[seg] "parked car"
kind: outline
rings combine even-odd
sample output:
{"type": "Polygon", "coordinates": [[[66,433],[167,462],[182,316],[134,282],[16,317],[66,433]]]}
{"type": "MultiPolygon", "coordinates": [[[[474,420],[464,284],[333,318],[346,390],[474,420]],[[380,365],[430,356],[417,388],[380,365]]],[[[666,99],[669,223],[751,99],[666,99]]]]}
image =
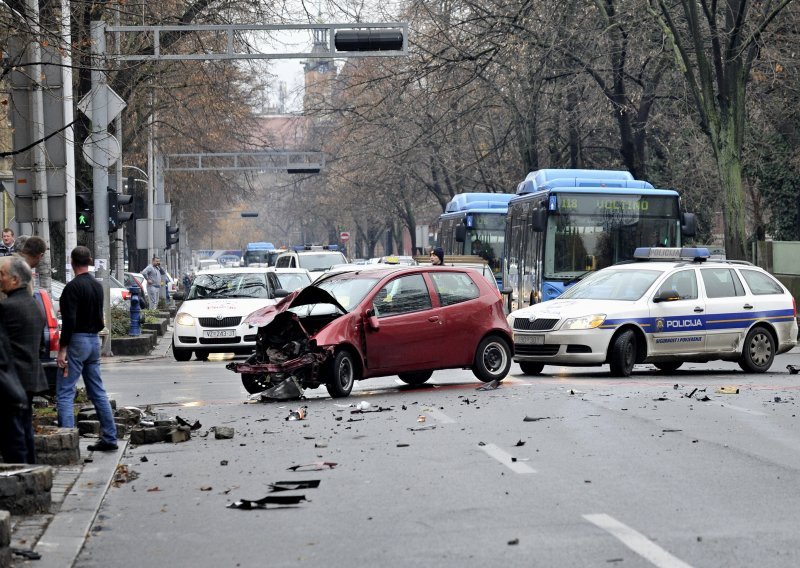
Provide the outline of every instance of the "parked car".
{"type": "MultiPolygon", "coordinates": [[[[129,307],[129,302],[131,294],[129,289],[112,276],[109,276],[110,288],[110,300],[112,306],[118,306],[129,307]]],[[[60,301],[61,295],[66,284],[53,278],[51,281],[51,300],[59,322],[61,321],[60,306],[60,301]]]]}
{"type": "Polygon", "coordinates": [[[590,274],[555,299],[512,312],[507,318],[514,331],[515,358],[524,373],[534,375],[541,373],[545,365],[568,366],[610,365],[611,375],[628,377],[636,363],[651,363],[664,372],[674,372],[685,362],[734,361],[746,372],[762,373],[770,368],[776,355],[790,350],[797,342],[796,306],[792,295],[779,281],[760,268],[743,262],[711,260],[706,248],[638,248],[633,256],[638,262],[617,264],[590,274]]]}
{"type": "Polygon", "coordinates": [[[470,368],[478,379],[486,382],[503,379],[508,373],[512,357],[512,335],[505,318],[501,296],[476,270],[451,267],[359,267],[355,269],[327,273],[312,284],[273,305],[262,308],[246,318],[245,324],[258,327],[257,351],[244,363],[231,363],[226,368],[242,374],[243,386],[250,394],[266,390],[291,377],[305,388],[316,388],[324,384],[332,397],[345,397],[349,395],[356,380],[397,374],[405,383],[416,385],[426,382],[437,369],[470,368]]]}
{"type": "Polygon", "coordinates": [[[347,263],[347,259],[343,253],[330,245],[325,246],[309,245],[284,252],[277,257],[274,265],[279,268],[300,268],[308,270],[312,280],[335,265],[347,263]]]}
{"type": "Polygon", "coordinates": [[[175,319],[172,348],[174,358],[178,361],[189,361],[193,352],[198,360],[207,360],[210,353],[252,353],[256,343],[256,329],[243,321],[247,315],[260,308],[276,303],[281,286],[277,274],[269,269],[248,267],[209,270],[197,274],[188,293],[177,312],[175,319]]]}
{"type": "Polygon", "coordinates": [[[124,284],[127,289],[133,286],[138,286],[142,292],[139,295],[140,307],[143,309],[149,309],[149,298],[147,290],[147,281],[143,274],[140,273],[124,272],[124,284]]]}
{"type": "Polygon", "coordinates": [[[56,311],[50,294],[45,289],[38,289],[34,291],[34,297],[45,315],[45,323],[40,351],[40,361],[44,369],[48,384],[51,392],[55,392],[58,368],[57,363],[60,335],[60,326],[56,311]]]}
{"type": "Polygon", "coordinates": [[[300,289],[310,284],[312,282],[308,271],[300,268],[280,268],[270,267],[269,270],[275,272],[279,281],[281,288],[289,292],[292,292],[300,289]]]}

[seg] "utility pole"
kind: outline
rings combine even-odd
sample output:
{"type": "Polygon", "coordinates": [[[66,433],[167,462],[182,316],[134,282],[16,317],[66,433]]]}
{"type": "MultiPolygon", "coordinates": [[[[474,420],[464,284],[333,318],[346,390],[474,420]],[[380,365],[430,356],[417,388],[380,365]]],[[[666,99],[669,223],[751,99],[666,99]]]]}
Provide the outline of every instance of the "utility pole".
{"type": "MultiPolygon", "coordinates": [[[[65,191],[65,262],[70,268],[65,271],[65,281],[70,281],[74,274],[71,269],[70,254],[77,244],[76,208],[75,195],[74,129],[70,126],[64,132],[66,154],[65,171],[66,186],[65,191]]],[[[71,49],[65,48],[62,52],[62,79],[64,118],[64,124],[71,124],[73,120],[72,59],[71,49]]],[[[70,0],[61,0],[61,29],[63,46],[71,46],[71,33],[70,0]]]]}
{"type": "MultiPolygon", "coordinates": [[[[108,156],[105,156],[106,162],[96,158],[104,151],[96,144],[109,136],[107,129],[108,122],[107,81],[103,68],[103,57],[106,51],[105,38],[105,27],[103,21],[91,21],[91,51],[93,68],[91,72],[92,89],[94,93],[91,103],[92,138],[95,144],[93,150],[97,153],[93,168],[93,196],[95,220],[95,248],[94,255],[96,271],[94,276],[102,283],[104,294],[104,313],[106,324],[110,323],[110,296],[108,276],[109,250],[108,218],[108,156]]],[[[102,355],[110,355],[110,338],[103,343],[102,355]]]]}

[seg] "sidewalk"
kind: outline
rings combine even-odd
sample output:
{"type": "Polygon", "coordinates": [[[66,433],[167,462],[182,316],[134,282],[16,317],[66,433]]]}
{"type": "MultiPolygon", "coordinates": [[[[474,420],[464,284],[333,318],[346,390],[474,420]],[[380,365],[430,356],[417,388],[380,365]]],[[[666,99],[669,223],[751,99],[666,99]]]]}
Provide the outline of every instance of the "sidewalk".
{"type": "MultiPolygon", "coordinates": [[[[51,491],[51,505],[49,514],[11,516],[11,548],[28,551],[32,550],[41,555],[41,559],[34,562],[37,568],[69,568],[73,566],[81,550],[128,443],[126,440],[118,440],[119,449],[112,453],[90,452],[87,447],[98,440],[91,438],[80,438],[81,464],[68,466],[53,466],[53,485],[51,491]]],[[[104,357],[100,364],[149,360],[167,357],[170,353],[172,338],[172,325],[160,339],[149,355],[104,357]]],[[[31,566],[30,561],[19,555],[12,555],[12,567],[31,566]]]]}
{"type": "MultiPolygon", "coordinates": [[[[41,559],[35,562],[38,568],[69,568],[73,566],[81,550],[108,488],[112,482],[118,464],[127,446],[127,441],[119,440],[119,450],[112,453],[90,452],[87,447],[97,440],[85,438],[80,440],[82,463],[77,465],[53,467],[54,475],[51,496],[52,502],[49,514],[12,516],[11,548],[31,550],[41,555],[41,559]]],[[[28,561],[20,555],[12,555],[12,566],[29,566],[28,561]]]]}

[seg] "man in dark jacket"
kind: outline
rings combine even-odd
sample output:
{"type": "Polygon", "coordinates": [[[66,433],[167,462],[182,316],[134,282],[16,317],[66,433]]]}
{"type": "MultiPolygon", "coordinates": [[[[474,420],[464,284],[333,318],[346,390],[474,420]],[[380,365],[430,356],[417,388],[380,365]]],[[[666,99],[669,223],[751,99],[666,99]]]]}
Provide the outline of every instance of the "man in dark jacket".
{"type": "Polygon", "coordinates": [[[117,431],[111,406],[100,375],[100,349],[101,341],[98,334],[104,327],[103,310],[104,298],[102,286],[88,271],[93,261],[89,249],[84,246],[76,246],[71,253],[71,265],[75,276],[63,289],[60,300],[60,308],[62,316],[62,326],[59,351],[57,359],[58,366],[66,371],[57,374],[57,395],[58,423],[63,428],[75,428],[74,401],[77,381],[82,375],[88,396],[95,408],[101,428],[100,442],[87,447],[91,451],[117,451],[117,431]]]}
{"type": "Polygon", "coordinates": [[[0,303],[0,318],[9,336],[11,352],[18,377],[28,395],[28,407],[13,417],[14,425],[12,435],[15,442],[14,446],[19,449],[15,463],[35,463],[32,403],[34,395],[48,390],[48,384],[39,358],[45,320],[43,312],[29,291],[32,275],[30,267],[23,259],[17,256],[0,257],[0,288],[8,297],[0,303]]]}

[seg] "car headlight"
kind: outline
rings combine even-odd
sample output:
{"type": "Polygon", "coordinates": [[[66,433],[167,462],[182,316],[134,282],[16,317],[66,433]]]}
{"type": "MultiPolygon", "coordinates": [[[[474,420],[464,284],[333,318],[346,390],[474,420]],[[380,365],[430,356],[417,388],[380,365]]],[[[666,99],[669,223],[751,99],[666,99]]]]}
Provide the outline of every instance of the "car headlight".
{"type": "Polygon", "coordinates": [[[194,325],[195,321],[194,317],[187,313],[179,313],[176,318],[176,324],[180,325],[189,326],[194,325]]]}
{"type": "Polygon", "coordinates": [[[567,319],[561,327],[562,330],[575,330],[596,328],[603,324],[606,318],[606,314],[594,314],[591,315],[567,319]]]}

